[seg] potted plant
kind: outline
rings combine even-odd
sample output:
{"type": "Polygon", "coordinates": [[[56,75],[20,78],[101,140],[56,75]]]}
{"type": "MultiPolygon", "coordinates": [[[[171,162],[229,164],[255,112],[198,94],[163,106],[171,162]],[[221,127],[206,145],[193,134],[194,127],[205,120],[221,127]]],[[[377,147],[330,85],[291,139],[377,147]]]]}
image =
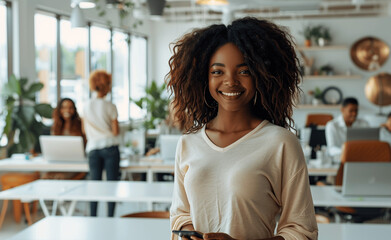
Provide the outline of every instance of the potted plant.
{"type": "Polygon", "coordinates": [[[332,39],[328,28],[324,26],[321,26],[318,39],[317,40],[317,44],[322,47],[327,45],[332,39]]]}
{"type": "Polygon", "coordinates": [[[145,129],[154,129],[159,126],[162,121],[166,118],[168,111],[169,99],[165,96],[166,86],[165,82],[160,86],[153,80],[150,85],[145,88],[146,96],[141,98],[138,100],[133,100],[137,106],[147,111],[147,115],[144,124],[145,129]]]}
{"type": "Polygon", "coordinates": [[[318,87],[316,87],[313,92],[314,97],[312,101],[312,104],[315,105],[319,105],[322,101],[322,90],[318,87]]]}
{"type": "Polygon", "coordinates": [[[327,64],[325,66],[324,64],[321,68],[320,66],[320,74],[323,75],[333,75],[334,73],[333,67],[331,65],[327,64]]]}
{"type": "Polygon", "coordinates": [[[304,45],[307,47],[309,47],[313,44],[311,44],[312,31],[312,27],[310,25],[306,25],[308,26],[305,26],[303,31],[301,32],[303,35],[305,39],[304,45]]]}
{"type": "Polygon", "coordinates": [[[6,136],[7,140],[6,149],[9,157],[14,153],[22,153],[31,152],[33,149],[43,128],[42,118],[51,118],[53,109],[49,104],[37,104],[35,96],[37,92],[41,90],[44,85],[41,83],[33,83],[29,86],[26,78],[17,79],[13,74],[4,86],[2,91],[2,95],[5,99],[6,106],[1,116],[5,119],[5,125],[2,133],[0,137],[6,136]]]}

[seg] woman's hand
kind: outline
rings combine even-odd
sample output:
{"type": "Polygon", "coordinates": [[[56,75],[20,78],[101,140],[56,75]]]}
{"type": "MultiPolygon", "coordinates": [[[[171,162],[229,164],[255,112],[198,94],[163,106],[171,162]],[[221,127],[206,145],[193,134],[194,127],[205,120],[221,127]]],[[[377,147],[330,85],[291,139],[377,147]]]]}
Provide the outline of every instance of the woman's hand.
{"type": "MultiPolygon", "coordinates": [[[[203,236],[204,240],[237,240],[233,238],[232,237],[225,233],[205,233],[203,236]]],[[[197,238],[193,238],[197,240],[199,239],[197,238]]]]}

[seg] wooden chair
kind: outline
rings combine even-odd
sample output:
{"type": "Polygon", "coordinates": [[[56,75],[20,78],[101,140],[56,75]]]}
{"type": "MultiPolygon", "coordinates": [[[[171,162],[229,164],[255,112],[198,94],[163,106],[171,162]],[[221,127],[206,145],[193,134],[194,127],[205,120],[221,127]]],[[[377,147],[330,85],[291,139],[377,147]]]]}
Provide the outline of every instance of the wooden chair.
{"type": "Polygon", "coordinates": [[[152,211],[148,212],[138,212],[120,216],[125,218],[129,217],[146,218],[159,218],[166,219],[170,218],[170,214],[169,211],[152,211]]]}
{"type": "MultiPolygon", "coordinates": [[[[357,140],[355,141],[349,141],[345,143],[343,149],[341,159],[341,163],[337,173],[335,181],[335,185],[342,186],[344,167],[345,162],[391,162],[391,149],[389,143],[376,140],[357,140]]],[[[359,222],[382,215],[385,211],[384,209],[366,208],[337,207],[336,207],[337,211],[337,214],[342,215],[345,219],[354,221],[359,222]]]]}
{"type": "MultiPolygon", "coordinates": [[[[0,179],[0,183],[2,187],[2,190],[6,190],[14,187],[28,183],[33,181],[39,179],[40,175],[37,171],[34,173],[9,173],[2,175],[0,179]]],[[[13,200],[13,212],[15,220],[18,224],[21,220],[22,204],[20,200],[13,200]]],[[[32,223],[32,219],[30,213],[30,208],[29,203],[23,203],[23,207],[27,222],[30,226],[32,223]]],[[[8,201],[7,199],[3,201],[3,205],[0,216],[0,230],[4,220],[8,205],[8,201]]],[[[32,212],[36,214],[37,208],[37,201],[34,201],[33,204],[32,212]]]]}
{"type": "Polygon", "coordinates": [[[311,125],[320,126],[325,126],[327,122],[333,119],[333,115],[329,114],[308,114],[306,119],[306,123],[305,125],[306,127],[310,127],[311,125]]]}

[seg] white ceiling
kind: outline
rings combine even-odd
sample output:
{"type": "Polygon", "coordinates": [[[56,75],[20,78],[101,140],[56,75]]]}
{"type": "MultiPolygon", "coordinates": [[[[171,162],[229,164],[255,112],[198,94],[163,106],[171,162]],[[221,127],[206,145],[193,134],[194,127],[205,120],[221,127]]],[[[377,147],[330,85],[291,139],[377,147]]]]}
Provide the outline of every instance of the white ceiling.
{"type": "MultiPolygon", "coordinates": [[[[228,0],[230,5],[220,6],[202,6],[195,4],[196,0],[166,0],[166,6],[163,19],[167,21],[221,21],[230,20],[241,17],[248,16],[260,17],[274,19],[306,18],[323,17],[364,16],[382,16],[390,14],[391,0],[228,0]]],[[[138,0],[145,4],[146,0],[138,0]]]]}

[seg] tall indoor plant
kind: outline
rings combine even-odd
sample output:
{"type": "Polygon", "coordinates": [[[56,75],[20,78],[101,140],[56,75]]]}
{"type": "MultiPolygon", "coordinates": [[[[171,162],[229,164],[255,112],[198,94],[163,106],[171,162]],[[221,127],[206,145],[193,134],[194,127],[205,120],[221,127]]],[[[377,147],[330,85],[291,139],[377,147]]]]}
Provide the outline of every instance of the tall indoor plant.
{"type": "Polygon", "coordinates": [[[144,122],[144,127],[147,129],[153,129],[157,127],[166,117],[168,113],[168,109],[169,99],[165,96],[166,86],[165,82],[160,86],[153,80],[150,85],[145,88],[146,96],[141,98],[133,102],[141,108],[146,110],[147,114],[146,118],[144,122]]]}
{"type": "Polygon", "coordinates": [[[5,126],[1,135],[2,138],[5,134],[8,141],[6,147],[9,156],[15,153],[22,153],[31,151],[33,149],[44,126],[42,122],[42,118],[51,118],[53,109],[49,104],[42,103],[38,104],[36,102],[36,93],[42,89],[44,85],[41,83],[32,83],[30,86],[26,78],[17,79],[13,74],[4,86],[2,92],[2,97],[4,97],[6,105],[2,112],[3,117],[5,121],[5,126]]]}

